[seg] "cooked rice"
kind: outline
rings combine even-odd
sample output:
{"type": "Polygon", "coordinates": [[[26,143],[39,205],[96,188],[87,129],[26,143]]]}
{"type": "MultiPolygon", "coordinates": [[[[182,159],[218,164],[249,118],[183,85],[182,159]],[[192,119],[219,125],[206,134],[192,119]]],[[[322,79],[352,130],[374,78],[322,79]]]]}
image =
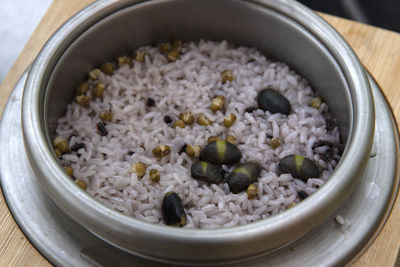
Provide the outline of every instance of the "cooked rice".
{"type": "MultiPolygon", "coordinates": [[[[292,204],[301,201],[296,191],[302,190],[311,195],[328,179],[339,159],[338,148],[334,149],[333,159],[323,160],[330,147],[321,146],[314,150],[313,145],[322,140],[331,142],[339,147],[339,133],[337,128],[327,131],[326,120],[331,118],[325,102],[317,109],[308,106],[315,95],[308,82],[283,63],[271,61],[254,48],[232,46],[226,42],[201,41],[197,43],[184,43],[179,60],[170,63],[155,47],[141,47],[146,52],[145,63],[133,61],[133,66],[124,65],[111,76],[100,74],[99,80],[107,85],[103,97],[91,101],[89,107],[82,107],[74,103],[69,104],[65,116],[60,119],[56,134],[68,139],[70,145],[83,142],[87,147],[62,156],[61,161],[64,166],[72,166],[75,177],[87,183],[87,192],[105,204],[125,214],[145,221],[162,224],[161,205],[164,194],[169,191],[174,191],[181,197],[187,216],[187,228],[218,228],[247,223],[272,216],[284,211],[292,204]],[[235,136],[243,156],[241,162],[256,161],[263,169],[257,182],[258,196],[255,200],[248,200],[246,192],[236,194],[230,193],[227,183],[211,184],[196,180],[190,176],[190,168],[194,160],[179,151],[184,144],[205,146],[209,136],[218,136],[223,138],[228,134],[235,136]],[[306,183],[287,174],[278,175],[277,166],[281,158],[294,153],[303,155],[315,161],[322,170],[320,178],[309,179],[306,183]],[[257,110],[251,113],[244,113],[246,108],[256,106],[257,91],[270,86],[288,98],[292,106],[292,112],[289,116],[257,110]],[[181,112],[191,111],[195,116],[203,114],[213,121],[212,125],[204,127],[197,124],[183,128],[174,128],[164,122],[164,116],[169,115],[175,120],[181,112]],[[110,108],[114,116],[112,122],[106,122],[107,136],[99,136],[95,126],[100,120],[100,112],[110,108]],[[223,95],[226,99],[226,107],[224,111],[211,112],[209,108],[212,98],[216,95],[223,95]],[[152,156],[152,149],[161,143],[171,146],[171,154],[159,159],[152,156]],[[131,164],[142,161],[147,167],[146,175],[141,179],[129,171],[131,164]],[[222,84],[220,73],[228,68],[233,73],[234,81],[222,84]],[[230,129],[223,126],[224,116],[234,112],[237,119],[230,129]],[[161,177],[158,183],[152,182],[147,171],[151,169],[158,169],[161,177]],[[267,143],[272,136],[282,139],[282,145],[274,150],[267,143]],[[155,99],[156,107],[146,107],[147,98],[155,99]]],[[[234,168],[225,166],[226,170],[234,168]]],[[[95,86],[92,80],[90,86],[95,86]]]]}

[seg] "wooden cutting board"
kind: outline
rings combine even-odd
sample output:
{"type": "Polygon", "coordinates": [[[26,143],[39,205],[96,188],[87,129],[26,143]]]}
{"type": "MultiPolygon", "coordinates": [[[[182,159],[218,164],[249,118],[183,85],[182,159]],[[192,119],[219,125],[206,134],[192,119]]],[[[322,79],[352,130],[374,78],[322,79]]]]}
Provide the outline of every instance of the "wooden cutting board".
{"type": "MultiPolygon", "coordinates": [[[[400,118],[400,34],[324,14],[320,14],[340,32],[353,48],[365,66],[375,79],[385,94],[398,122],[400,118]]],[[[94,0],[54,0],[54,1],[0,86],[0,113],[2,113],[8,98],[18,79],[33,60],[50,35],[65,21],[78,11],[94,0]]],[[[0,194],[0,266],[46,266],[50,265],[30,243],[18,227],[9,211],[2,194],[0,194]]],[[[397,196],[396,202],[388,220],[376,239],[371,245],[364,248],[354,260],[353,266],[394,266],[396,262],[396,257],[399,252],[400,240],[400,197],[397,196]]]]}

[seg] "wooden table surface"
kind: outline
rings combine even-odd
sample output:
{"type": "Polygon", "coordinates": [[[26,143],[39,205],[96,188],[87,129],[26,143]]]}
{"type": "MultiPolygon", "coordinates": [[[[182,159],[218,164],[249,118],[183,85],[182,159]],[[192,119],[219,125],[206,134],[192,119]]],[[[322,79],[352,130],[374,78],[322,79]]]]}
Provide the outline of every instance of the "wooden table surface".
{"type": "MultiPolygon", "coordinates": [[[[328,15],[320,14],[340,32],[353,48],[365,66],[370,72],[382,89],[390,104],[398,123],[400,118],[400,35],[396,33],[328,15]]],[[[94,0],[55,0],[49,9],[0,86],[0,113],[2,113],[8,98],[18,79],[32,61],[51,34],[65,21],[75,13],[94,0]]],[[[30,243],[18,227],[9,211],[2,194],[0,194],[0,266],[46,266],[50,265],[30,243]]],[[[394,266],[400,247],[400,197],[397,197],[395,204],[388,220],[374,242],[360,253],[352,266],[394,266]]]]}

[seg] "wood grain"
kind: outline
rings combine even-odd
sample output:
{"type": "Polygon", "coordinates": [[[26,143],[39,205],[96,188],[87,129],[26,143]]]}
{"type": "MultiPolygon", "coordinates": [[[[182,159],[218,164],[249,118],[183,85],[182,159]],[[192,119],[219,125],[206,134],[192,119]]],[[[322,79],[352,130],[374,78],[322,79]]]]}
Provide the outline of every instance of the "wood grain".
{"type": "MultiPolygon", "coordinates": [[[[17,81],[22,74],[32,62],[52,33],[64,22],[79,10],[87,5],[92,1],[86,0],[55,0],[50,7],[13,65],[10,71],[6,76],[0,86],[0,113],[2,114],[8,98],[17,81]]],[[[9,211],[2,194],[0,196],[0,266],[50,266],[50,264],[29,242],[14,221],[12,216],[9,211]]]]}
{"type": "MultiPolygon", "coordinates": [[[[340,32],[353,48],[363,63],[381,87],[391,106],[396,117],[396,121],[400,123],[400,74],[400,34],[324,14],[320,14],[340,32]]],[[[55,0],[47,12],[0,86],[0,112],[1,114],[12,90],[18,79],[33,60],[52,33],[65,21],[80,9],[89,4],[93,0],[55,0]]],[[[2,194],[0,196],[0,266],[51,266],[48,262],[43,258],[29,242],[15,223],[8,209],[2,194]]],[[[394,266],[400,243],[400,198],[398,197],[388,220],[374,242],[368,246],[354,259],[353,266],[394,266]]]]}
{"type": "MultiPolygon", "coordinates": [[[[391,107],[397,123],[399,123],[400,115],[400,77],[400,54],[398,49],[400,48],[400,35],[393,32],[373,27],[326,15],[322,15],[325,19],[337,29],[346,39],[358,55],[362,63],[372,75],[382,89],[391,107]]],[[[359,267],[366,266],[395,266],[396,262],[396,258],[400,248],[400,198],[398,193],[394,206],[388,220],[379,234],[373,243],[361,256],[353,265],[359,267]]]]}

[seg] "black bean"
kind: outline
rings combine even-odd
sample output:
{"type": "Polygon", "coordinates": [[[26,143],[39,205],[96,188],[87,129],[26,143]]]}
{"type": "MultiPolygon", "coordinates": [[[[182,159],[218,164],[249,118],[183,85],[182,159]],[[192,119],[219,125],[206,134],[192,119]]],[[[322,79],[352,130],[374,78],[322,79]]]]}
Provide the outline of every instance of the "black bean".
{"type": "Polygon", "coordinates": [[[300,155],[289,155],[281,160],[278,165],[278,168],[281,173],[290,173],[293,177],[298,178],[306,182],[310,178],[315,178],[319,177],[319,169],[317,165],[311,160],[300,155]]]}
{"type": "Polygon", "coordinates": [[[216,141],[211,143],[206,146],[203,150],[202,156],[205,160],[206,161],[216,164],[226,164],[228,165],[236,163],[240,161],[241,156],[242,156],[240,151],[236,146],[231,143],[227,142],[223,140],[218,140],[216,141]]]}
{"type": "Polygon", "coordinates": [[[165,224],[173,226],[184,226],[186,223],[186,216],[182,202],[179,196],[174,192],[170,192],[166,193],[163,199],[162,206],[162,216],[165,223],[165,224]]]}
{"type": "Polygon", "coordinates": [[[244,112],[247,113],[251,113],[256,110],[257,110],[257,107],[250,107],[246,108],[244,112]]]}
{"type": "Polygon", "coordinates": [[[221,175],[222,173],[223,177],[227,177],[226,176],[228,173],[225,169],[221,168],[221,175]]]}
{"type": "Polygon", "coordinates": [[[151,98],[147,98],[146,105],[149,107],[154,107],[155,105],[155,100],[151,98]]]}
{"type": "Polygon", "coordinates": [[[197,161],[191,165],[191,175],[196,179],[197,179],[208,182],[209,183],[215,183],[215,184],[219,183],[223,181],[224,177],[222,173],[222,168],[219,166],[208,162],[202,161],[197,161]]]}
{"type": "Polygon", "coordinates": [[[181,148],[178,153],[181,154],[185,152],[186,152],[186,150],[187,144],[185,143],[181,148]]]}
{"type": "Polygon", "coordinates": [[[98,124],[97,122],[97,128],[100,133],[102,136],[106,136],[108,133],[105,127],[105,124],[103,122],[99,122],[98,124]]]}
{"type": "Polygon", "coordinates": [[[85,144],[83,143],[75,143],[75,144],[71,146],[70,150],[71,152],[75,152],[82,148],[86,148],[85,144]]]}
{"type": "Polygon", "coordinates": [[[258,107],[264,111],[268,111],[272,113],[279,113],[287,115],[290,113],[291,109],[291,105],[288,99],[280,93],[270,88],[267,88],[260,91],[257,96],[258,107]]]}
{"type": "Polygon", "coordinates": [[[266,135],[266,142],[268,145],[273,137],[273,135],[267,134],[266,135]]]}
{"type": "Polygon", "coordinates": [[[166,115],[165,117],[164,115],[164,122],[168,124],[172,122],[173,120],[170,116],[166,115]]]}
{"type": "Polygon", "coordinates": [[[335,149],[331,148],[329,149],[325,152],[326,153],[321,154],[321,158],[326,161],[332,161],[330,160],[334,159],[334,150],[335,149]]]}
{"type": "Polygon", "coordinates": [[[301,190],[297,192],[298,196],[303,200],[309,196],[305,191],[301,190]]]}
{"type": "Polygon", "coordinates": [[[249,185],[257,179],[260,174],[261,169],[259,165],[255,163],[251,162],[247,162],[249,163],[245,163],[241,164],[235,168],[228,178],[228,183],[230,190],[234,193],[238,193],[248,188],[249,185]]]}
{"type": "Polygon", "coordinates": [[[203,150],[200,155],[199,160],[202,161],[207,161],[204,155],[204,150],[203,150]]]}
{"type": "Polygon", "coordinates": [[[314,144],[313,149],[315,149],[322,146],[328,146],[329,148],[323,153],[318,153],[323,160],[328,161],[332,160],[334,157],[334,145],[332,142],[321,140],[323,141],[318,141],[318,142],[314,144]]]}

